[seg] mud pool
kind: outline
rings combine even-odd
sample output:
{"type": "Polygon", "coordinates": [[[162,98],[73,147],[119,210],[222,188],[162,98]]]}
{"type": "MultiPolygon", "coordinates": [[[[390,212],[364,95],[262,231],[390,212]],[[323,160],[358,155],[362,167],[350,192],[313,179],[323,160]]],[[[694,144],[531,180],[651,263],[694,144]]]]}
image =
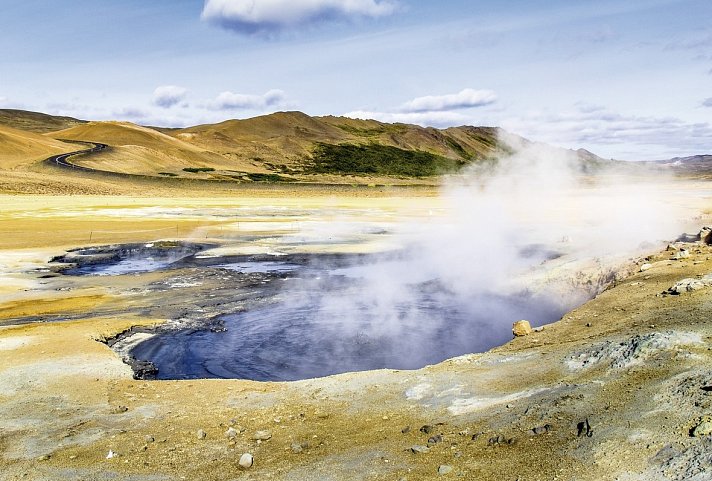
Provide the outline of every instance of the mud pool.
{"type": "MultiPolygon", "coordinates": [[[[152,280],[139,290],[144,301],[140,313],[174,319],[126,351],[130,362],[155,366],[157,379],[232,378],[265,381],[290,381],[347,372],[385,368],[396,369],[415,369],[466,353],[481,352],[509,340],[511,322],[525,317],[541,325],[558,319],[570,306],[527,291],[508,293],[485,292],[469,297],[428,272],[418,270],[418,253],[400,250],[376,254],[306,254],[231,256],[203,255],[214,245],[170,242],[76,249],[53,260],[64,277],[125,277],[140,285],[142,277],[149,276],[152,280]]],[[[556,253],[535,245],[521,250],[521,257],[535,264],[557,257],[556,253]]]]}

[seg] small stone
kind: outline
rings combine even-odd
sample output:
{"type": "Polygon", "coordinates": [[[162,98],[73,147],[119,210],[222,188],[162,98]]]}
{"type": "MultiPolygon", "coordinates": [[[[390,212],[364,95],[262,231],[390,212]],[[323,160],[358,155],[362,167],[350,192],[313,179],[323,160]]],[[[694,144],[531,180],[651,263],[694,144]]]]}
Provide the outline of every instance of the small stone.
{"type": "Polygon", "coordinates": [[[225,436],[229,438],[234,438],[237,436],[238,432],[235,428],[231,427],[225,432],[225,436]]]}
{"type": "Polygon", "coordinates": [[[265,441],[271,439],[272,435],[273,434],[269,431],[264,430],[262,431],[258,431],[254,433],[253,438],[254,440],[261,441],[265,441]]]}
{"type": "Polygon", "coordinates": [[[592,323],[588,322],[587,324],[586,322],[586,327],[592,327],[593,325],[592,323]]]}
{"type": "Polygon", "coordinates": [[[106,459],[112,459],[120,456],[120,454],[111,450],[109,450],[108,455],[107,453],[106,459]]]}
{"type": "Polygon", "coordinates": [[[690,252],[684,249],[681,249],[673,255],[672,259],[677,260],[685,259],[690,257],[690,252]]]}
{"type": "Polygon", "coordinates": [[[643,272],[653,268],[653,265],[649,263],[645,263],[640,266],[640,272],[643,272]]]}
{"type": "Polygon", "coordinates": [[[488,440],[488,444],[491,445],[504,444],[507,442],[506,438],[502,435],[498,435],[496,436],[490,437],[488,440]]]}
{"type": "Polygon", "coordinates": [[[531,334],[533,330],[528,320],[521,320],[514,323],[512,327],[512,332],[515,337],[520,337],[525,336],[531,334]]]}
{"type": "Polygon", "coordinates": [[[703,243],[704,244],[712,244],[712,228],[708,227],[703,227],[698,235],[699,239],[699,241],[703,243]]]}
{"type": "Polygon", "coordinates": [[[405,427],[401,429],[401,433],[404,434],[405,434],[409,433],[411,429],[410,426],[405,426],[405,427]]]}
{"type": "Polygon", "coordinates": [[[429,425],[425,425],[420,428],[420,432],[421,432],[425,434],[431,434],[434,430],[433,426],[429,425]]]}
{"type": "Polygon", "coordinates": [[[293,453],[298,454],[302,452],[303,452],[304,449],[301,443],[292,443],[291,445],[291,449],[293,453]]]}
{"type": "Polygon", "coordinates": [[[588,417],[583,421],[577,423],[577,436],[580,437],[584,436],[588,437],[592,437],[593,431],[589,422],[588,417]]]}
{"type": "Polygon", "coordinates": [[[150,435],[145,435],[144,438],[145,443],[152,443],[156,440],[155,439],[154,437],[150,435]]]}
{"type": "Polygon", "coordinates": [[[453,471],[453,469],[451,466],[447,465],[440,465],[438,468],[438,474],[440,475],[444,475],[449,473],[453,471]]]}
{"type": "Polygon", "coordinates": [[[239,461],[239,465],[243,468],[247,469],[251,467],[252,467],[254,460],[252,454],[248,453],[243,453],[245,454],[242,454],[239,461]]]}
{"type": "Polygon", "coordinates": [[[124,413],[128,411],[128,407],[124,406],[118,406],[114,408],[111,410],[112,414],[119,414],[124,413]]]}
{"type": "Polygon", "coordinates": [[[52,457],[49,455],[45,455],[38,457],[38,461],[47,461],[52,457]]]}
{"type": "Polygon", "coordinates": [[[419,445],[415,445],[410,448],[410,449],[412,453],[417,454],[424,454],[430,452],[430,448],[426,446],[419,445]]]}
{"type": "Polygon", "coordinates": [[[197,438],[200,440],[202,440],[206,438],[207,437],[207,433],[202,429],[199,429],[197,432],[197,438]]]}
{"type": "Polygon", "coordinates": [[[545,425],[532,428],[529,432],[533,435],[537,435],[544,434],[548,432],[552,429],[552,426],[548,424],[545,425]]]}
{"type": "Polygon", "coordinates": [[[436,444],[440,442],[442,442],[443,438],[442,435],[438,434],[437,435],[431,436],[428,440],[428,444],[436,444]]]}

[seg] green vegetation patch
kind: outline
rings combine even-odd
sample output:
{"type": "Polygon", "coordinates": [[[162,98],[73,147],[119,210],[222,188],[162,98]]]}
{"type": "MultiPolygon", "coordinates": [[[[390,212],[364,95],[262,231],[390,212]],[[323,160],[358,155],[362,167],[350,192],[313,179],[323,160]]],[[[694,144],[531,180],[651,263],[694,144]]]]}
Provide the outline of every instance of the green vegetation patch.
{"type": "Polygon", "coordinates": [[[293,179],[281,176],[277,174],[265,173],[249,173],[245,176],[252,181],[261,182],[292,182],[293,179]]]}
{"type": "Polygon", "coordinates": [[[395,147],[375,144],[363,145],[342,144],[338,145],[318,143],[313,152],[313,164],[305,168],[305,173],[358,174],[406,176],[411,177],[421,177],[438,175],[457,171],[463,165],[462,161],[447,158],[427,152],[406,150],[395,147]]]}
{"type": "Polygon", "coordinates": [[[183,168],[182,170],[186,172],[194,173],[205,172],[212,172],[216,170],[214,168],[206,167],[201,167],[199,168],[183,168]]]}

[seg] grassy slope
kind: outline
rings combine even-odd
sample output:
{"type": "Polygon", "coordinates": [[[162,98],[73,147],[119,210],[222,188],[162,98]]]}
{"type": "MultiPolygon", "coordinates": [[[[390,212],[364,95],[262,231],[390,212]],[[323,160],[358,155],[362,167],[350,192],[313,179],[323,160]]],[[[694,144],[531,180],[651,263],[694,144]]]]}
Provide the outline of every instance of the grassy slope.
{"type": "Polygon", "coordinates": [[[84,123],[84,121],[70,117],[54,116],[41,113],[21,110],[9,109],[0,109],[0,124],[15,129],[38,133],[47,133],[69,128],[84,123]]]}
{"type": "Polygon", "coordinates": [[[218,124],[204,125],[166,132],[177,138],[220,154],[239,163],[265,167],[271,171],[294,174],[339,174],[419,176],[435,175],[450,171],[460,165],[491,157],[497,152],[497,129],[482,127],[461,127],[445,130],[402,124],[388,124],[372,120],[360,120],[341,117],[310,117],[300,112],[279,112],[274,114],[243,120],[229,120],[218,124]],[[368,161],[357,162],[357,154],[367,155],[368,161]]]}

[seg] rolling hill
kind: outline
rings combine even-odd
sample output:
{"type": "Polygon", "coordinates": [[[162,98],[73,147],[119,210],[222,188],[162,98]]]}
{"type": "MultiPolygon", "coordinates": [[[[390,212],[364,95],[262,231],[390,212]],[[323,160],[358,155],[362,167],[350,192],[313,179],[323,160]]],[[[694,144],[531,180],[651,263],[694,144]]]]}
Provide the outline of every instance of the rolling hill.
{"type": "Polygon", "coordinates": [[[76,145],[66,143],[32,132],[12,128],[4,125],[0,125],[0,169],[4,170],[27,166],[55,154],[72,151],[77,149],[76,145]]]}
{"type": "MultiPolygon", "coordinates": [[[[31,112],[0,110],[0,125],[17,133],[22,125],[24,134],[33,136],[34,141],[0,140],[0,149],[29,162],[63,151],[76,150],[76,145],[64,150],[61,140],[90,141],[108,144],[111,148],[96,155],[77,157],[71,161],[97,170],[162,177],[240,181],[284,181],[342,183],[433,183],[438,175],[457,172],[464,166],[494,159],[509,151],[508,143],[499,141],[504,135],[526,145],[527,140],[493,127],[460,126],[444,129],[331,116],[312,117],[300,112],[278,112],[249,119],[233,120],[178,129],[164,129],[114,121],[92,122],[31,112]]],[[[595,164],[603,160],[589,152],[579,151],[574,153],[585,164],[595,164]]]]}

